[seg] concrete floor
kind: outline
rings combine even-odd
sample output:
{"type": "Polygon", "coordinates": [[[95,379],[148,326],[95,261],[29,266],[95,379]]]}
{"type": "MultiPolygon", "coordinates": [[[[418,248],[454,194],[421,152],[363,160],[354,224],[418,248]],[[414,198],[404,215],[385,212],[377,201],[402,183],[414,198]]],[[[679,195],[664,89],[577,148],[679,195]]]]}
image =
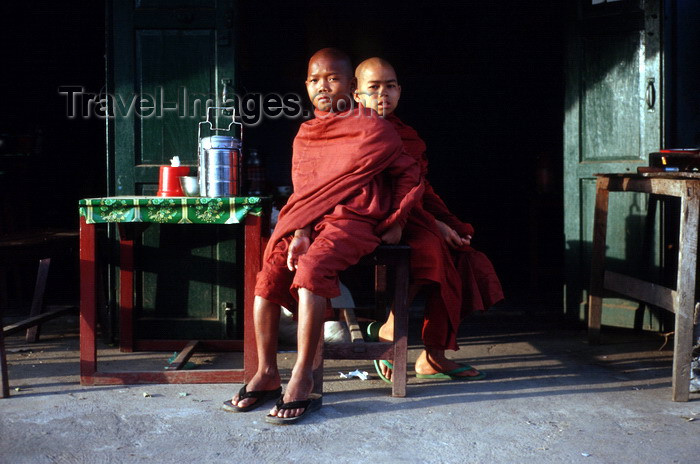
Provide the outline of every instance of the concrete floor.
{"type": "MultiPolygon", "coordinates": [[[[78,381],[78,341],[75,321],[48,323],[38,344],[27,345],[20,336],[9,337],[11,398],[0,400],[0,463],[232,463],[271,463],[276,462],[329,463],[381,462],[388,463],[695,463],[700,461],[700,395],[693,395],[690,403],[675,403],[670,400],[671,342],[663,347],[663,336],[605,330],[602,346],[589,347],[583,330],[564,327],[552,320],[547,314],[493,311],[466,324],[460,339],[461,350],[452,355],[487,372],[486,380],[466,383],[409,379],[408,396],[402,399],[389,397],[390,387],[378,379],[370,362],[326,362],[324,407],[296,426],[278,427],[264,423],[267,407],[244,414],[225,413],[219,406],[241,385],[152,385],[81,387],[78,381]],[[342,380],[338,373],[364,369],[372,375],[370,380],[342,380]]],[[[172,353],[122,353],[105,346],[100,352],[101,368],[125,363],[135,369],[163,368],[172,353]]],[[[240,354],[201,354],[192,360],[208,368],[240,364],[240,354]]],[[[295,353],[279,353],[284,375],[288,375],[295,353]]],[[[416,359],[421,348],[412,337],[409,359],[416,359]]]]}

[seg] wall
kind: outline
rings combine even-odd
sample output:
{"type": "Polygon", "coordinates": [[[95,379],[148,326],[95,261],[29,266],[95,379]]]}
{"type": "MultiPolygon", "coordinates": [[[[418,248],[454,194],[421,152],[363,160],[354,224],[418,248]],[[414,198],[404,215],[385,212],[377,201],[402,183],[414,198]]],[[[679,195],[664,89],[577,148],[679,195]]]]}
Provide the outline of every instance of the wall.
{"type": "Polygon", "coordinates": [[[689,148],[700,147],[700,78],[700,45],[700,3],[688,0],[677,0],[667,2],[665,6],[666,26],[665,39],[667,43],[666,50],[667,55],[666,62],[667,100],[668,104],[666,140],[666,147],[689,148]]]}

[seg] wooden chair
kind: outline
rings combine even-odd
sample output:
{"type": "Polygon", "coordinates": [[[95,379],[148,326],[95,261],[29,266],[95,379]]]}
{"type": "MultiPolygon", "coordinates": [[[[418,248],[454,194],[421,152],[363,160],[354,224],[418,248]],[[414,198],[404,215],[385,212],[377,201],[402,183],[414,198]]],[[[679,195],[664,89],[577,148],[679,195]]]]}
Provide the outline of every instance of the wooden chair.
{"type": "MultiPolygon", "coordinates": [[[[375,299],[376,303],[374,317],[382,321],[387,315],[387,295],[388,287],[393,287],[393,303],[395,322],[393,342],[365,342],[354,311],[351,307],[339,310],[350,331],[351,341],[344,343],[324,343],[322,353],[323,359],[345,359],[371,360],[388,359],[393,360],[392,389],[392,397],[402,397],[406,396],[407,364],[408,302],[410,247],[403,245],[381,245],[371,254],[364,258],[358,265],[372,265],[375,270],[375,299]],[[393,285],[388,286],[387,275],[394,275],[393,285]]],[[[323,360],[314,372],[315,393],[323,393],[323,360]]]]}

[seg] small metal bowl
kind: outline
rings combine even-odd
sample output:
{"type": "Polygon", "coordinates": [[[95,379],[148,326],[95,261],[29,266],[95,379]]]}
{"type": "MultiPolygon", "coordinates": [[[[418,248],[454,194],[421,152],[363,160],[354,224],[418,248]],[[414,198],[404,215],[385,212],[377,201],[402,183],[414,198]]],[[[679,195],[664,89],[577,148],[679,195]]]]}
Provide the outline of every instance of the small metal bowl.
{"type": "Polygon", "coordinates": [[[199,195],[199,184],[197,176],[180,176],[180,184],[183,192],[185,196],[190,197],[194,197],[199,195]]]}

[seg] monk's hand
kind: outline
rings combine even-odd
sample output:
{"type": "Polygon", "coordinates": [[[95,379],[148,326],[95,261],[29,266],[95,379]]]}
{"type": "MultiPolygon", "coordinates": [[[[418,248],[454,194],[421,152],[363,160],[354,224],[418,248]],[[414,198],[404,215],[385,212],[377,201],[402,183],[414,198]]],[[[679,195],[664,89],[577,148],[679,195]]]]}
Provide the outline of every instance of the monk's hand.
{"type": "Polygon", "coordinates": [[[296,231],[288,249],[287,262],[288,270],[293,271],[298,268],[298,261],[300,256],[306,253],[310,245],[310,237],[309,232],[303,229],[301,229],[296,231]]]}
{"type": "Polygon", "coordinates": [[[402,235],[402,227],[398,224],[394,224],[386,231],[381,235],[381,239],[383,243],[389,244],[391,245],[398,244],[401,239],[402,235]]]}
{"type": "Polygon", "coordinates": [[[444,239],[450,248],[458,248],[465,245],[469,245],[471,241],[471,235],[467,235],[466,237],[461,237],[454,229],[450,227],[446,224],[436,219],[436,223],[444,239]]]}
{"type": "Polygon", "coordinates": [[[470,235],[466,235],[466,237],[463,237],[462,240],[463,244],[466,245],[470,245],[471,243],[472,236],[470,235]]]}

